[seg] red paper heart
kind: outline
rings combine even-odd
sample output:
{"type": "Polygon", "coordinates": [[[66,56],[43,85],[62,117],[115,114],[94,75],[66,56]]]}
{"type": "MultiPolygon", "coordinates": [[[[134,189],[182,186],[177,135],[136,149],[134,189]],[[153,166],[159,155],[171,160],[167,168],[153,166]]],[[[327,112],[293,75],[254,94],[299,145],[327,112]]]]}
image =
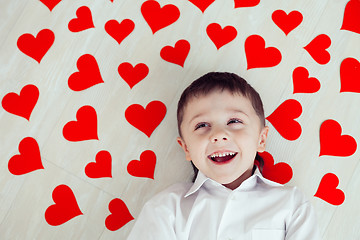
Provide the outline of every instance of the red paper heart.
{"type": "Polygon", "coordinates": [[[43,29],[38,33],[36,37],[28,33],[22,35],[18,38],[17,45],[20,51],[37,61],[39,64],[46,53],[47,53],[50,48],[53,44],[55,39],[55,35],[54,34],[51,30],[47,29],[43,29]]]}
{"type": "Polygon", "coordinates": [[[303,67],[297,67],[293,72],[292,76],[293,80],[293,84],[294,88],[293,93],[313,93],[317,92],[320,88],[320,83],[317,79],[313,77],[309,78],[309,73],[307,69],[303,67]]]}
{"type": "Polygon", "coordinates": [[[188,0],[192,3],[197,7],[204,13],[205,11],[215,0],[188,0]]]}
{"type": "Polygon", "coordinates": [[[222,28],[219,24],[215,23],[211,23],[213,24],[209,24],[206,30],[208,35],[217,48],[218,49],[235,39],[235,38],[237,35],[237,30],[232,26],[227,26],[222,29],[222,28]]]}
{"type": "Polygon", "coordinates": [[[63,135],[66,140],[71,141],[81,141],[94,139],[98,140],[97,127],[97,115],[95,109],[91,106],[86,105],[86,106],[81,107],[77,112],[76,117],[77,121],[71,121],[66,124],[63,129],[63,135]]]}
{"type": "Polygon", "coordinates": [[[29,120],[32,112],[37,102],[39,96],[39,92],[38,88],[34,85],[29,84],[23,87],[19,95],[13,92],[6,94],[2,100],[2,105],[4,109],[8,112],[18,116],[23,117],[28,120],[29,120]]]}
{"type": "Polygon", "coordinates": [[[77,67],[79,71],[74,73],[70,76],[68,80],[68,87],[74,91],[81,91],[91,87],[97,84],[102,83],[104,82],[101,75],[96,59],[91,55],[89,54],[85,54],[80,57],[77,62],[77,67]]]}
{"type": "Polygon", "coordinates": [[[303,15],[299,12],[297,11],[293,11],[288,14],[286,14],[286,12],[282,10],[277,10],[273,12],[272,17],[273,22],[287,35],[298,26],[299,26],[303,19],[303,15]]]}
{"type": "Polygon", "coordinates": [[[342,129],[340,124],[334,120],[326,120],[321,124],[320,131],[320,152],[319,156],[327,155],[330,156],[334,156],[347,157],[352,155],[356,152],[357,144],[354,138],[348,135],[341,135],[342,129]]]}
{"type": "Polygon", "coordinates": [[[109,211],[112,213],[106,218],[105,223],[106,228],[111,231],[115,231],[119,229],[134,219],[130,212],[129,211],[126,205],[121,199],[115,198],[109,204],[109,211]]]}
{"type": "Polygon", "coordinates": [[[109,20],[105,25],[105,31],[120,44],[134,29],[135,27],[135,25],[133,21],[129,19],[124,19],[121,23],[117,23],[119,22],[115,20],[109,20]]]}
{"type": "Polygon", "coordinates": [[[64,185],[59,185],[54,189],[52,194],[52,198],[55,204],[48,207],[45,213],[45,217],[46,221],[49,225],[56,226],[60,225],[70,220],[75,217],[83,214],[80,209],[78,205],[75,197],[72,191],[68,186],[64,185]]]}
{"type": "Polygon", "coordinates": [[[104,150],[97,153],[95,162],[88,163],[85,169],[85,174],[90,178],[102,178],[107,177],[111,178],[112,176],[112,160],[111,156],[109,152],[104,150]]]}
{"type": "Polygon", "coordinates": [[[272,155],[270,153],[266,152],[259,153],[259,155],[263,158],[264,162],[264,164],[262,174],[264,177],[270,180],[281,184],[285,184],[288,182],[292,179],[293,173],[291,166],[284,162],[280,162],[276,164],[274,164],[274,160],[272,155]]]}
{"type": "Polygon", "coordinates": [[[26,137],[20,142],[19,147],[19,155],[16,155],[11,158],[8,163],[8,168],[11,173],[15,175],[21,175],[26,174],[33,171],[41,169],[45,169],[44,168],[42,164],[40,152],[38,144],[35,139],[30,137],[26,137]]]}
{"type": "Polygon", "coordinates": [[[95,27],[93,23],[91,11],[87,6],[83,6],[79,8],[78,8],[76,12],[76,14],[77,18],[72,19],[69,23],[68,25],[68,29],[72,32],[79,32],[90,28],[94,28],[95,27]]]}
{"type": "Polygon", "coordinates": [[[259,4],[260,2],[260,0],[234,0],[235,6],[235,8],[246,7],[253,7],[259,4]]]}
{"type": "Polygon", "coordinates": [[[271,47],[265,48],[265,42],[263,38],[261,36],[257,35],[251,35],[246,39],[245,44],[245,50],[247,61],[247,69],[256,68],[268,67],[272,67],[278,65],[281,61],[282,57],[280,52],[277,48],[273,47],[271,47]]]}
{"type": "Polygon", "coordinates": [[[147,105],[145,110],[140,104],[134,104],[128,107],[125,112],[125,117],[128,122],[136,128],[150,137],[153,132],[162,121],[166,114],[166,106],[162,102],[158,101],[152,101],[147,105]]]}
{"type": "Polygon", "coordinates": [[[331,39],[325,34],[321,34],[316,37],[306,46],[304,48],[311,56],[316,62],[323,65],[328,63],[330,60],[330,55],[327,51],[326,49],[330,47],[331,43],[331,39]]]}
{"type": "Polygon", "coordinates": [[[126,62],[123,62],[125,63],[120,64],[118,68],[118,70],[119,74],[130,87],[131,88],[141,81],[147,76],[149,72],[149,68],[143,63],[141,63],[137,64],[134,68],[130,63],[126,62]]]}
{"type": "Polygon", "coordinates": [[[189,53],[190,49],[190,43],[186,40],[180,40],[178,41],[177,41],[174,47],[168,46],[163,47],[161,50],[160,54],[161,58],[168,62],[176,64],[182,67],[184,67],[184,63],[189,53]]]}
{"type": "Polygon", "coordinates": [[[350,0],[347,4],[345,8],[344,14],[343,23],[341,27],[341,30],[346,30],[354,32],[360,34],[360,1],[358,0],[350,0]]]}
{"type": "Polygon", "coordinates": [[[160,4],[155,1],[151,0],[143,3],[141,7],[141,12],[146,22],[147,22],[151,29],[153,33],[154,34],[161,29],[162,29],[172,24],[177,21],[177,20],[180,16],[180,12],[178,8],[174,5],[170,4],[160,7],[160,4]]]}
{"type": "Polygon", "coordinates": [[[302,107],[298,100],[290,99],[283,102],[271,115],[266,118],[274,127],[279,133],[283,137],[288,140],[292,141],[298,139],[300,136],[302,131],[301,126],[298,122],[293,120],[299,117],[302,113],[302,107]]]}
{"type": "Polygon", "coordinates": [[[340,92],[351,92],[360,93],[360,63],[354,58],[347,58],[342,61],[340,68],[340,72],[341,86],[340,92]]]}
{"type": "Polygon", "coordinates": [[[62,0],[40,0],[42,3],[48,7],[51,12],[52,10],[52,9],[62,0]]]}
{"type": "Polygon", "coordinates": [[[329,173],[325,175],[324,175],[320,183],[316,193],[314,196],[319,198],[331,204],[336,206],[340,205],[344,202],[345,198],[345,195],[343,191],[337,188],[339,181],[338,177],[334,174],[333,173],[329,173]]]}
{"type": "Polygon", "coordinates": [[[143,152],[140,156],[140,161],[136,160],[133,160],[128,164],[127,169],[128,173],[133,176],[138,177],[144,177],[154,179],[154,172],[156,164],[156,156],[154,152],[150,150],[148,150],[143,152]]]}

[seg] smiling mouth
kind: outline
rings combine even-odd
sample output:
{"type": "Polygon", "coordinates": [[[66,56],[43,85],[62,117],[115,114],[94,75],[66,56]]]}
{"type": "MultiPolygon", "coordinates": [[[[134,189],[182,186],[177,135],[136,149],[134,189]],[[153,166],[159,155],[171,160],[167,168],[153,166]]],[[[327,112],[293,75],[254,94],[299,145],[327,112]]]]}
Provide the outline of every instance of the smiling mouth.
{"type": "Polygon", "coordinates": [[[237,152],[230,152],[226,153],[218,154],[213,154],[208,156],[209,159],[216,163],[226,163],[233,159],[237,154],[237,152]]]}

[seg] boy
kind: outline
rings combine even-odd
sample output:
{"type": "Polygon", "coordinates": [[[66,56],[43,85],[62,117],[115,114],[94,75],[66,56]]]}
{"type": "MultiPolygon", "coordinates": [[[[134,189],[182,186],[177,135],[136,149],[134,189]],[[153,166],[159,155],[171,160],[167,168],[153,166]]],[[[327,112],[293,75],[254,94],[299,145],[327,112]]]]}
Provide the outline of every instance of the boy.
{"type": "Polygon", "coordinates": [[[195,179],[193,184],[177,184],[160,193],[145,204],[128,239],[152,239],[161,240],[184,239],[208,240],[215,239],[298,239],[304,240],[319,239],[313,209],[296,187],[290,188],[263,178],[259,169],[254,164],[255,159],[261,160],[256,153],[264,151],[269,128],[265,124],[264,110],[259,94],[243,79],[235,74],[211,72],[201,77],[192,83],[183,93],[179,101],[177,114],[179,135],[177,141],[185,153],[186,160],[191,161],[195,172],[195,179]]]}

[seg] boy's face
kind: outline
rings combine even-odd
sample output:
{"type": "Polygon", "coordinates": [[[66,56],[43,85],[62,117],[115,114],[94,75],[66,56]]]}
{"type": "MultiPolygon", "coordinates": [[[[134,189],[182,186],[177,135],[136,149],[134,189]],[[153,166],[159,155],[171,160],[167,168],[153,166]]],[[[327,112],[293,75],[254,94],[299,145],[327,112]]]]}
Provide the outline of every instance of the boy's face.
{"type": "Polygon", "coordinates": [[[241,95],[236,94],[232,94],[228,91],[215,91],[207,95],[192,98],[187,104],[184,110],[183,120],[180,127],[183,138],[177,138],[178,142],[185,152],[187,161],[192,161],[197,168],[208,177],[220,183],[229,188],[233,189],[240,185],[242,181],[251,176],[256,153],[264,151],[268,131],[268,127],[263,127],[258,116],[253,108],[249,99],[241,95]]]}

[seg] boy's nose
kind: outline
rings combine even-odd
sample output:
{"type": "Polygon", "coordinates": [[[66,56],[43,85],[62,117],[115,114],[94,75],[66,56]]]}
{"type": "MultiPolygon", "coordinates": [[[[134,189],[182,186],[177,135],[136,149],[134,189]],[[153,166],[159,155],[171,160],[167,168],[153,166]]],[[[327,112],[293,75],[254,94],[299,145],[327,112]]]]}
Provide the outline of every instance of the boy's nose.
{"type": "Polygon", "coordinates": [[[215,142],[223,140],[223,141],[227,141],[228,140],[227,137],[221,137],[223,138],[219,137],[221,138],[214,137],[213,139],[212,137],[212,142],[215,143],[215,142]]]}
{"type": "Polygon", "coordinates": [[[211,142],[213,143],[221,141],[227,141],[228,139],[228,138],[227,134],[223,131],[218,131],[214,133],[211,137],[211,142]]]}

